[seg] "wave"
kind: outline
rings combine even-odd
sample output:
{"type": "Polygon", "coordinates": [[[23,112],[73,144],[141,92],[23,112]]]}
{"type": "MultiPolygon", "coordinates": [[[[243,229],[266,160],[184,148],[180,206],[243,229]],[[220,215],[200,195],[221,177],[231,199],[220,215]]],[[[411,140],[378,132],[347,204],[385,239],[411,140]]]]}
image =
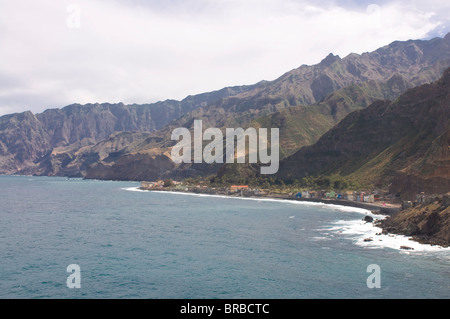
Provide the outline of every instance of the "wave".
{"type": "Polygon", "coordinates": [[[148,192],[145,190],[143,190],[138,187],[128,187],[124,188],[120,188],[123,190],[137,192],[148,192]]]}
{"type": "MultiPolygon", "coordinates": [[[[356,245],[370,249],[376,249],[387,248],[394,249],[406,254],[434,252],[441,252],[450,253],[450,247],[444,247],[436,245],[423,244],[413,240],[408,236],[393,234],[382,234],[382,228],[377,226],[372,223],[368,223],[362,220],[339,220],[330,228],[322,229],[325,231],[330,231],[351,237],[356,245]]],[[[374,216],[374,221],[384,218],[379,216],[374,216]]]]}

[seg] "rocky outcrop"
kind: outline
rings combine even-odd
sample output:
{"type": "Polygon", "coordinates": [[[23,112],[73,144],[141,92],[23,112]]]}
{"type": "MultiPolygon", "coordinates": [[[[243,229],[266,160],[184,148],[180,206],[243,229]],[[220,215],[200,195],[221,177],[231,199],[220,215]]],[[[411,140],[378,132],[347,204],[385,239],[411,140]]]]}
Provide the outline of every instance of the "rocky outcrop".
{"type": "Polygon", "coordinates": [[[450,192],[448,194],[437,196],[428,203],[421,204],[417,204],[412,207],[403,210],[392,216],[377,222],[384,232],[391,233],[400,234],[413,237],[413,239],[422,243],[437,245],[446,247],[450,246],[450,192]]]}
{"type": "Polygon", "coordinates": [[[174,164],[168,155],[158,155],[152,156],[148,154],[131,154],[119,158],[112,166],[112,168],[104,162],[93,164],[86,174],[86,178],[90,179],[115,180],[132,180],[136,181],[145,180],[155,180],[165,175],[166,171],[170,171],[174,168],[174,164]]]}

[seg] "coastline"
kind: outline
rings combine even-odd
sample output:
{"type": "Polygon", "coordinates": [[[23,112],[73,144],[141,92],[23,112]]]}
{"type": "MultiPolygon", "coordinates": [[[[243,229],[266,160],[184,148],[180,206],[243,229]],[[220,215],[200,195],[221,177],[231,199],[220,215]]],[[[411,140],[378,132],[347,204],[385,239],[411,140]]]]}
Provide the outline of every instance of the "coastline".
{"type": "Polygon", "coordinates": [[[365,217],[358,220],[348,221],[339,221],[325,231],[332,231],[338,234],[351,235],[354,240],[356,245],[368,248],[389,248],[397,250],[403,253],[412,253],[450,251],[450,247],[426,243],[422,242],[411,236],[405,236],[404,234],[387,232],[380,226],[379,222],[401,211],[400,204],[398,207],[393,205],[387,207],[370,203],[352,202],[344,200],[318,199],[300,199],[276,194],[256,196],[245,196],[206,192],[194,191],[189,191],[177,189],[147,189],[140,187],[126,190],[134,191],[168,193],[187,195],[207,196],[223,198],[233,198],[247,200],[266,200],[283,201],[295,203],[302,203],[316,205],[326,205],[330,207],[346,207],[351,208],[365,217]],[[372,218],[367,222],[366,217],[372,218]]]}
{"type": "Polygon", "coordinates": [[[255,196],[242,196],[237,193],[228,194],[216,192],[193,190],[168,189],[163,188],[157,189],[150,189],[139,187],[139,189],[147,191],[155,191],[194,194],[198,194],[236,198],[270,199],[279,200],[286,200],[302,202],[319,203],[330,205],[336,205],[348,207],[359,208],[371,211],[372,213],[382,215],[391,216],[400,211],[401,207],[400,205],[387,204],[384,206],[380,204],[352,201],[341,199],[312,198],[299,198],[278,194],[267,194],[255,196]]]}

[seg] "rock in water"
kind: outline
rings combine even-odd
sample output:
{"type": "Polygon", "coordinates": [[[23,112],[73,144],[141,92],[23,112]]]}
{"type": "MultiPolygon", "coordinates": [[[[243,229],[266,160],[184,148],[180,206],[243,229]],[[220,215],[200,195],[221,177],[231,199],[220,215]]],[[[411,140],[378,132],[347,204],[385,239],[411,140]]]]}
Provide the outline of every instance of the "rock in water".
{"type": "Polygon", "coordinates": [[[363,220],[367,223],[372,223],[373,221],[373,217],[369,216],[365,216],[363,220]]]}

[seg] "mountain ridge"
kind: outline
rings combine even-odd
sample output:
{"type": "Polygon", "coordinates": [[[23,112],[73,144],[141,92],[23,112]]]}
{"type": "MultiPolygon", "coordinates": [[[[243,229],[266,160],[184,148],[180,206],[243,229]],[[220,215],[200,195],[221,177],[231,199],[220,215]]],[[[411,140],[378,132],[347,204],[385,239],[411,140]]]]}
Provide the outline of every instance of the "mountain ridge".
{"type": "MultiPolygon", "coordinates": [[[[117,104],[88,104],[84,106],[73,104],[61,109],[51,109],[38,114],[26,113],[0,117],[0,174],[16,174],[96,176],[95,168],[102,168],[102,178],[128,178],[125,174],[118,176],[114,171],[114,162],[122,156],[130,160],[128,166],[142,167],[133,160],[133,155],[142,160],[147,153],[164,158],[174,144],[169,137],[170,130],[175,127],[191,127],[194,119],[203,119],[206,125],[222,128],[255,125],[260,125],[273,115],[281,121],[288,121],[288,117],[299,119],[306,114],[311,120],[300,127],[302,141],[298,141],[296,134],[287,134],[283,156],[288,156],[305,144],[312,144],[324,133],[352,111],[365,107],[375,99],[394,98],[408,88],[437,79],[445,68],[450,65],[450,34],[443,38],[436,38],[425,41],[421,40],[397,41],[369,53],[351,54],[343,58],[330,54],[318,64],[310,66],[303,65],[286,73],[272,81],[262,81],[250,86],[238,86],[187,97],[181,101],[168,100],[145,106],[117,104]],[[119,139],[124,138],[117,132],[136,132],[133,139],[128,135],[131,147],[118,142],[116,147],[97,152],[100,144],[112,135],[119,139]],[[114,156],[109,156],[106,151],[112,152],[114,156]]],[[[185,166],[193,174],[209,173],[219,168],[206,169],[197,165],[185,166]]]]}

